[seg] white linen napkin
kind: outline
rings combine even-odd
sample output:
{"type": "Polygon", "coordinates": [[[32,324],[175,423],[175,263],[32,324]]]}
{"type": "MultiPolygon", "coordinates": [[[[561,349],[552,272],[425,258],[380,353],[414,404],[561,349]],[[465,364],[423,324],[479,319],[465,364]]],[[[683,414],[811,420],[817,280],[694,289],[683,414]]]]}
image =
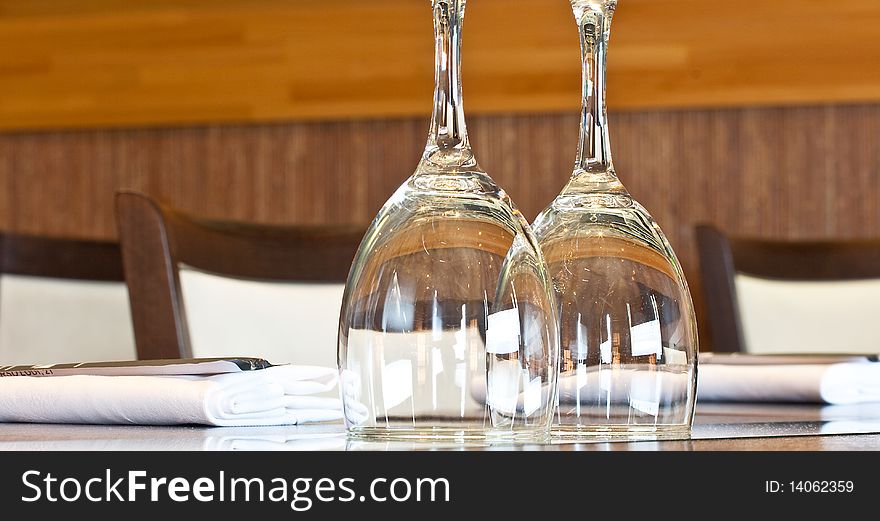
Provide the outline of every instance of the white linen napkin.
{"type": "Polygon", "coordinates": [[[208,376],[110,376],[0,377],[0,422],[165,425],[197,424],[216,426],[259,426],[288,425],[341,419],[342,402],[335,398],[325,398],[312,395],[332,390],[336,386],[338,375],[335,369],[310,366],[283,365],[260,370],[208,376]]]}
{"type": "Polygon", "coordinates": [[[704,364],[699,366],[698,399],[704,401],[772,402],[804,402],[838,404],[850,404],[880,401],[880,363],[836,363],[832,364],[794,364],[748,365],[704,364]]]}

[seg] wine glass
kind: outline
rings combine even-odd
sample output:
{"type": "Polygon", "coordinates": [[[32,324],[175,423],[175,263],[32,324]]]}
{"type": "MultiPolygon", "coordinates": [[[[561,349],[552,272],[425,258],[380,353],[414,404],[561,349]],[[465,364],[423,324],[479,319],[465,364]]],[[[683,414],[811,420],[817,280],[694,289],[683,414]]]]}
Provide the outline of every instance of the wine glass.
{"type": "Polygon", "coordinates": [[[611,157],[605,100],[605,70],[610,27],[617,0],[570,0],[580,31],[583,66],[583,104],[578,155],[573,175],[561,194],[540,214],[533,225],[555,286],[559,316],[560,356],[558,407],[551,430],[554,437],[615,436],[660,438],[689,436],[695,400],[698,341],[692,301],[681,267],[664,234],[645,209],[628,194],[615,173],[611,157]]]}
{"type": "Polygon", "coordinates": [[[460,61],[461,29],[466,0],[432,0],[436,49],[435,105],[426,150],[414,174],[390,197],[368,230],[353,263],[346,287],[340,319],[338,353],[346,424],[350,437],[371,439],[438,440],[533,440],[547,436],[555,400],[558,342],[552,284],[530,226],[508,197],[477,164],[468,140],[461,98],[460,61]]]}

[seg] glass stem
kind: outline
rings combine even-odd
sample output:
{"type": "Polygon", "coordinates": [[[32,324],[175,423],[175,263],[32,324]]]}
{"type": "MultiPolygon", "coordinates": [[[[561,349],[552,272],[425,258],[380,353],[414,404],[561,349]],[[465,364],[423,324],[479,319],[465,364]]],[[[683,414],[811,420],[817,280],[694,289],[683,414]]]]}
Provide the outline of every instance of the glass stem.
{"type": "Polygon", "coordinates": [[[446,169],[476,166],[468,138],[462,102],[461,69],[461,36],[466,0],[433,0],[434,27],[436,47],[435,52],[435,101],[430,132],[423,161],[431,166],[446,169]]]}
{"type": "Polygon", "coordinates": [[[617,0],[571,0],[580,33],[583,72],[582,109],[578,154],[572,179],[567,191],[623,193],[624,189],[615,175],[611,154],[606,101],[606,65],[611,23],[617,0]]]}

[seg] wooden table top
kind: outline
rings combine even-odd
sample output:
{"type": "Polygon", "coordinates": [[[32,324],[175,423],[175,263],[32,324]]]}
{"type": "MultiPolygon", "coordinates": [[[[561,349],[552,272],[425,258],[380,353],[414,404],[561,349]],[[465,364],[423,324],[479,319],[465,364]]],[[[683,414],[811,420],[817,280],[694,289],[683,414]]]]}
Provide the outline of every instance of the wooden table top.
{"type": "MultiPolygon", "coordinates": [[[[490,447],[495,450],[650,451],[827,451],[880,450],[880,404],[833,406],[776,404],[707,404],[698,405],[692,437],[686,440],[648,441],[598,441],[490,447]]],[[[61,450],[105,450],[114,451],[143,450],[363,450],[486,449],[478,445],[432,444],[409,442],[379,443],[347,440],[341,422],[288,427],[240,428],[43,425],[37,424],[0,424],[0,450],[61,450]]]]}

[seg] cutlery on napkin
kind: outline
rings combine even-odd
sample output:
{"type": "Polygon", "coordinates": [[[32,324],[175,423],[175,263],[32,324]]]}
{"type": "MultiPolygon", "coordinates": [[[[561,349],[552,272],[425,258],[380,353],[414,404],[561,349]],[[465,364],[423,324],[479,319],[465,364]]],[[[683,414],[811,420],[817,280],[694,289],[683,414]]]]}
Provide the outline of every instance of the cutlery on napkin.
{"type": "Polygon", "coordinates": [[[880,363],[866,361],[854,362],[799,364],[735,364],[713,363],[702,364],[698,371],[698,399],[704,401],[767,402],[800,402],[838,404],[854,404],[880,401],[880,363]]]}
{"type": "Polygon", "coordinates": [[[281,365],[261,369],[213,375],[155,376],[105,376],[85,375],[44,377],[12,376],[0,378],[0,422],[163,425],[258,426],[288,425],[341,419],[342,405],[340,399],[314,396],[331,390],[336,386],[338,377],[336,369],[310,366],[281,365]]]}
{"type": "MultiPolygon", "coordinates": [[[[814,403],[836,405],[880,402],[880,366],[875,356],[855,355],[738,355],[701,354],[698,369],[697,400],[703,402],[753,402],[814,403]]],[[[673,365],[659,366],[654,370],[637,369],[626,364],[609,364],[560,373],[558,381],[558,403],[562,406],[584,403],[626,404],[648,410],[689,393],[690,380],[687,372],[673,365]]],[[[502,395],[508,397],[507,409],[522,411],[527,400],[527,377],[510,374],[508,385],[499,389],[513,389],[502,395]]],[[[473,397],[483,404],[491,400],[492,385],[488,386],[484,378],[475,378],[470,387],[473,397]]],[[[540,399],[541,393],[535,393],[535,400],[540,399]]]]}

